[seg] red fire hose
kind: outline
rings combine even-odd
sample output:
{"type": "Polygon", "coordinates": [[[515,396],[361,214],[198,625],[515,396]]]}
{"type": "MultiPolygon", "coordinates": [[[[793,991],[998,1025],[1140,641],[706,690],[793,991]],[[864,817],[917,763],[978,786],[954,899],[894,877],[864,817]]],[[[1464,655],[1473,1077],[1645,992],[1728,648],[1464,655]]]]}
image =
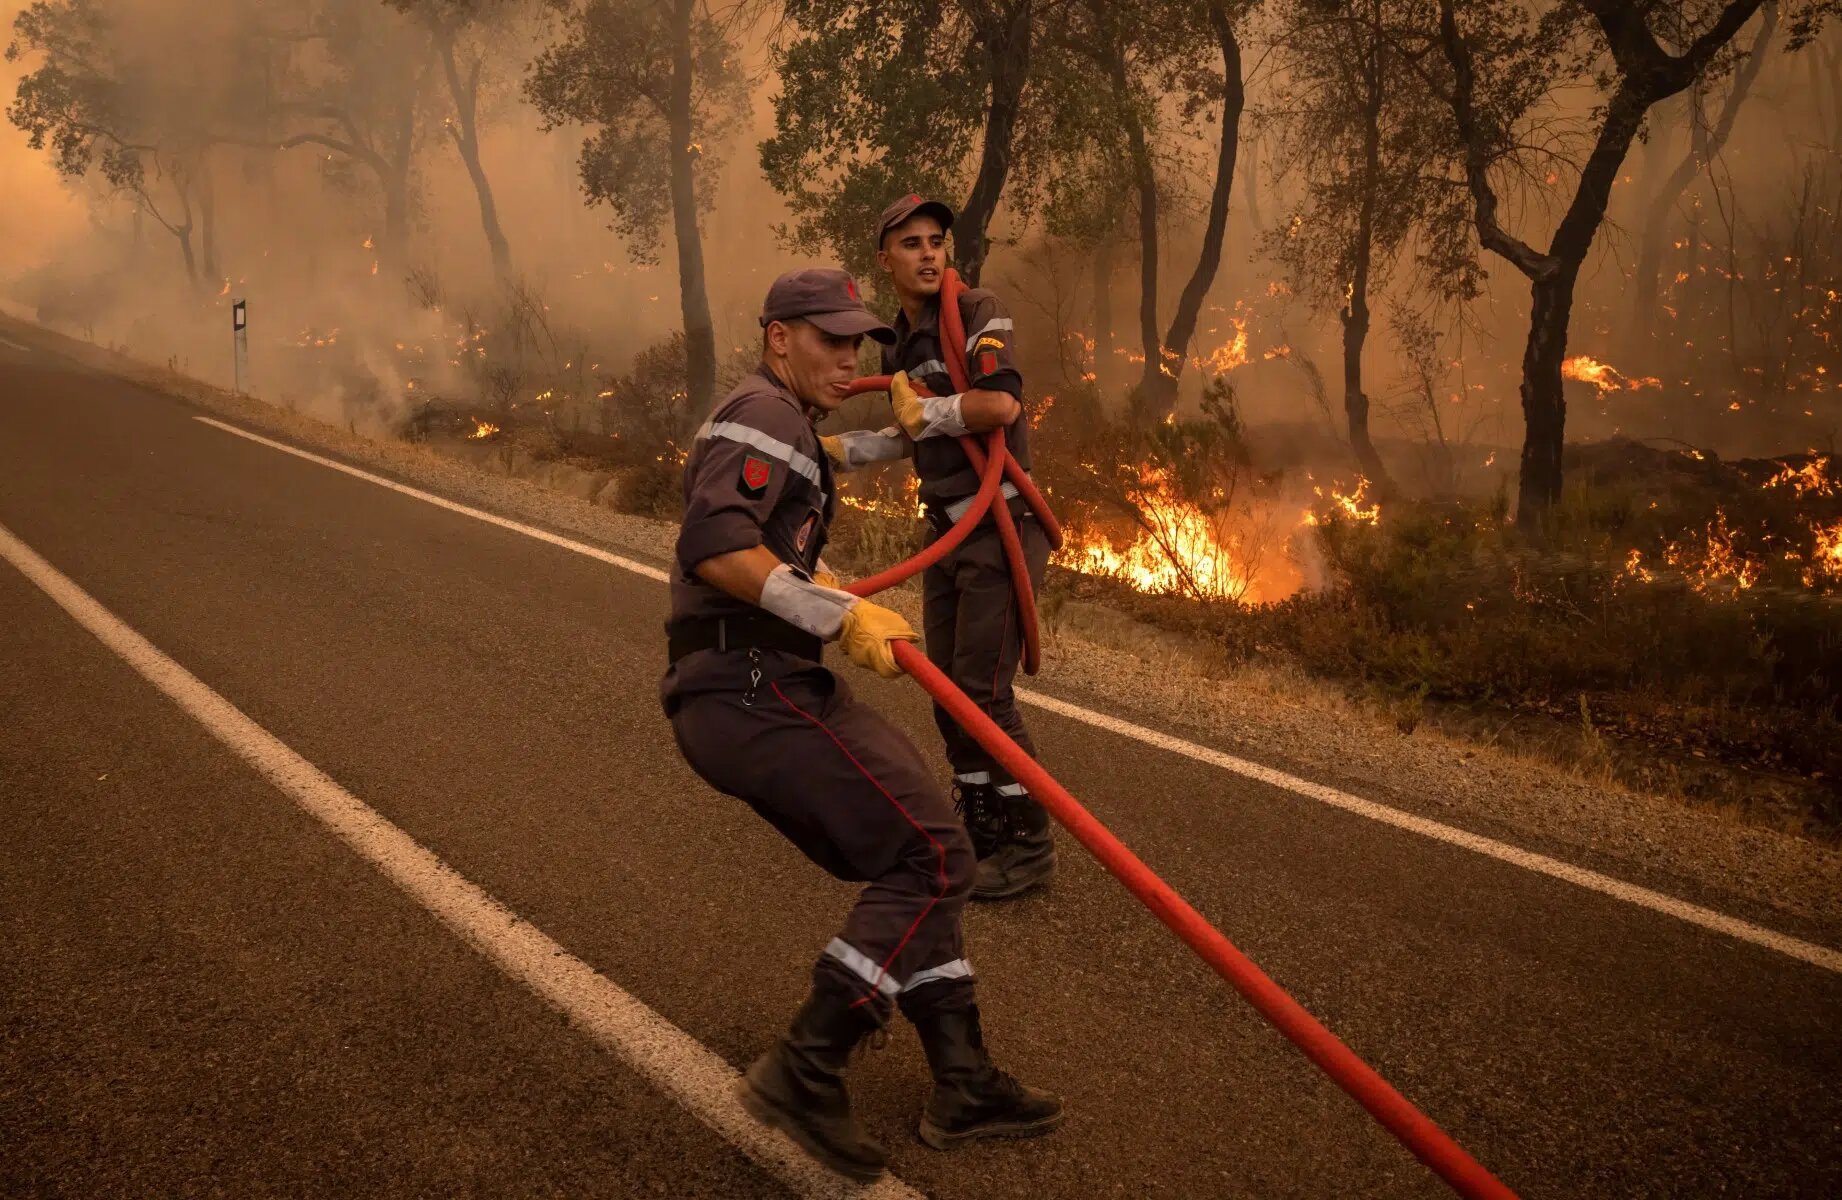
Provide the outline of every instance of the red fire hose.
{"type": "MultiPolygon", "coordinates": [[[[991,431],[983,448],[971,434],[957,439],[981,481],[981,487],[968,510],[950,530],[915,557],[850,587],[855,594],[866,596],[885,589],[940,561],[980,524],[988,510],[994,515],[1015,589],[1023,641],[1022,667],[1026,674],[1035,675],[1040,661],[1040,637],[1033,590],[1019,532],[1007,503],[993,503],[999,492],[998,474],[1005,476],[1030,508],[1053,549],[1061,546],[1060,526],[1035,483],[1009,453],[1003,428],[991,431]]],[[[940,296],[940,339],[947,371],[954,387],[963,392],[970,387],[965,334],[959,308],[959,296],[966,290],[956,271],[949,267],[943,278],[940,296]]],[[[888,390],[890,377],[878,376],[856,380],[850,394],[888,390]]]]}
{"type": "MultiPolygon", "coordinates": [[[[1183,940],[1275,1027],[1461,1197],[1515,1200],[1514,1194],[1310,1014],[1136,856],[1005,733],[911,643],[897,641],[892,646],[897,663],[1168,928],[1183,940]]],[[[1007,504],[996,503],[1001,478],[1008,478],[1026,500],[1053,545],[1060,545],[1060,530],[1039,491],[1009,453],[1002,429],[992,432],[983,448],[969,435],[959,440],[981,478],[981,486],[963,518],[919,555],[847,588],[858,596],[870,596],[939,561],[978,526],[988,509],[994,512],[1011,571],[1025,637],[1025,670],[1035,672],[1039,647],[1035,605],[1021,544],[1007,504]]],[[[967,390],[966,347],[957,299],[964,286],[949,268],[941,292],[941,338],[949,374],[956,388],[967,390]]],[[[857,380],[856,392],[887,390],[888,376],[857,380]]]]}

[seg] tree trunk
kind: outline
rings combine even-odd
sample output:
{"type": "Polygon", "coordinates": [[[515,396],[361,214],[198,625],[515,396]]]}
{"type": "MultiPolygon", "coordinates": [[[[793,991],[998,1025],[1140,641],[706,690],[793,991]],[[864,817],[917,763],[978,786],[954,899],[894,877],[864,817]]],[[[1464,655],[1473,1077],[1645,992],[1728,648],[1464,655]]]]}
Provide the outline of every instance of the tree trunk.
{"type": "Polygon", "coordinates": [[[417,111],[431,65],[426,55],[400,98],[400,107],[396,115],[396,128],[392,130],[387,154],[374,167],[379,168],[380,182],[385,194],[384,236],[375,245],[379,273],[399,277],[408,259],[407,246],[411,213],[410,181],[415,151],[417,111]]]}
{"type": "Polygon", "coordinates": [[[1525,420],[1525,440],[1522,453],[1518,497],[1518,522],[1533,524],[1543,523],[1561,495],[1565,419],[1565,401],[1562,372],[1576,272],[1570,270],[1533,282],[1529,336],[1525,348],[1520,392],[1525,420]]]}
{"type": "Polygon", "coordinates": [[[199,215],[201,231],[201,247],[204,275],[215,284],[222,277],[217,249],[217,226],[214,184],[208,156],[201,154],[198,169],[197,182],[199,201],[199,215]]]}
{"type": "Polygon", "coordinates": [[[1158,198],[1156,182],[1144,130],[1125,86],[1123,62],[1116,61],[1115,87],[1120,98],[1122,119],[1127,137],[1138,196],[1138,222],[1140,253],[1139,333],[1143,356],[1140,390],[1142,399],[1149,400],[1154,395],[1152,379],[1160,374],[1161,348],[1157,330],[1159,273],[1158,198]]]}
{"type": "Polygon", "coordinates": [[[1371,324],[1369,300],[1376,198],[1380,183],[1380,150],[1383,97],[1379,43],[1372,39],[1364,68],[1363,143],[1363,169],[1357,226],[1351,252],[1351,272],[1346,304],[1342,312],[1344,401],[1352,450],[1362,471],[1383,492],[1391,491],[1391,483],[1372,441],[1368,425],[1370,403],[1363,386],[1362,355],[1371,324]]]}
{"type": "Polygon", "coordinates": [[[1103,392],[1110,377],[1114,345],[1113,327],[1112,282],[1115,272],[1115,246],[1110,233],[1095,246],[1092,259],[1094,302],[1094,331],[1093,366],[1096,388],[1103,392]]]}
{"type": "Polygon", "coordinates": [[[193,226],[189,224],[174,228],[172,232],[179,244],[188,281],[196,289],[201,281],[192,239],[193,226]]]}
{"type": "Polygon", "coordinates": [[[977,286],[989,249],[988,230],[1004,187],[1013,156],[1012,142],[1030,67],[1033,0],[1016,0],[1011,7],[996,12],[990,25],[980,31],[989,71],[990,95],[980,166],[974,184],[954,223],[955,258],[959,274],[972,286],[977,286]]]}
{"type": "Polygon", "coordinates": [[[1222,56],[1224,73],[1222,123],[1214,183],[1198,261],[1179,298],[1176,311],[1159,348],[1159,363],[1154,367],[1147,353],[1146,394],[1163,413],[1175,408],[1177,385],[1204,301],[1221,262],[1229,202],[1238,149],[1239,123],[1245,101],[1240,50],[1230,19],[1222,3],[1210,3],[1207,11],[1222,56]]]}
{"type": "Polygon", "coordinates": [[[408,162],[406,158],[391,164],[383,180],[385,195],[384,233],[375,245],[377,273],[395,275],[406,261],[405,244],[408,236],[409,210],[408,162]]]}
{"type": "Polygon", "coordinates": [[[477,111],[480,62],[475,59],[465,80],[461,76],[455,53],[454,38],[452,30],[437,28],[435,40],[456,114],[456,121],[449,131],[471,179],[476,194],[482,227],[489,248],[495,277],[502,282],[509,279],[512,273],[509,246],[499,220],[491,187],[479,154],[477,111]]]}
{"type": "Polygon", "coordinates": [[[669,122],[671,142],[670,182],[687,366],[688,409],[702,413],[713,405],[716,369],[714,329],[708,301],[696,199],[693,139],[693,93],[692,28],[695,0],[672,0],[673,69],[669,102],[669,122]]]}

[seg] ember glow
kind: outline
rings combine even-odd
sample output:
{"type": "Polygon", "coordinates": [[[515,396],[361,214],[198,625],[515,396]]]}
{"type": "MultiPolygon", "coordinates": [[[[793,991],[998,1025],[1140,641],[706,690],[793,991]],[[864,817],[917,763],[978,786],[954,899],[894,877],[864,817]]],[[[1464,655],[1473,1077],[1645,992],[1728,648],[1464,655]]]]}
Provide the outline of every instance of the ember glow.
{"type": "Polygon", "coordinates": [[[843,505],[860,511],[894,517],[919,518],[925,516],[925,508],[918,496],[919,479],[911,473],[905,476],[902,490],[899,496],[881,495],[858,495],[847,492],[839,494],[839,500],[843,505]]]}
{"type": "Polygon", "coordinates": [[[470,440],[477,440],[486,438],[500,432],[500,427],[492,423],[481,421],[477,418],[470,418],[474,421],[475,429],[465,436],[470,440]]]}
{"type": "Polygon", "coordinates": [[[1813,452],[1810,461],[1800,468],[1786,466],[1763,485],[1767,488],[1789,487],[1799,500],[1808,496],[1829,497],[1842,493],[1842,482],[1831,472],[1833,458],[1813,452]]]}
{"type": "Polygon", "coordinates": [[[1728,598],[1755,585],[1763,573],[1762,565],[1736,549],[1734,543],[1736,531],[1730,527],[1726,513],[1718,509],[1714,518],[1706,527],[1700,540],[1673,542],[1665,549],[1664,558],[1669,565],[1681,571],[1695,590],[1704,595],[1717,598],[1728,598]]]}
{"type": "Polygon", "coordinates": [[[1248,363],[1246,317],[1234,316],[1229,318],[1235,332],[1229,341],[1208,354],[1191,357],[1191,364],[1197,368],[1219,374],[1225,374],[1248,363]]]}
{"type": "Polygon", "coordinates": [[[1328,488],[1314,487],[1314,491],[1324,506],[1324,513],[1307,513],[1305,520],[1307,524],[1322,524],[1327,516],[1363,524],[1378,524],[1381,516],[1380,503],[1368,497],[1369,480],[1359,476],[1353,489],[1346,493],[1333,484],[1328,488]]]}
{"type": "Polygon", "coordinates": [[[1802,577],[1805,585],[1814,588],[1823,582],[1842,583],[1842,520],[1827,527],[1814,527],[1815,544],[1802,577]]]}
{"type": "Polygon", "coordinates": [[[1565,358],[1562,367],[1563,378],[1589,383],[1596,387],[1602,395],[1617,391],[1633,391],[1645,388],[1660,388],[1661,380],[1655,377],[1629,377],[1618,371],[1615,367],[1586,355],[1565,358]]]}

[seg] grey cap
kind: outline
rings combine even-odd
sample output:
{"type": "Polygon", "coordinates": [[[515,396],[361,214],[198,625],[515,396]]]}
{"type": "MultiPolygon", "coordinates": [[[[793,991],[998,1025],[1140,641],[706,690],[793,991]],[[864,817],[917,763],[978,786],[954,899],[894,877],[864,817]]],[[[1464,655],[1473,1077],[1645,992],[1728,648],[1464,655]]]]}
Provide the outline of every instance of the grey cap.
{"type": "Polygon", "coordinates": [[[804,319],[833,336],[867,335],[888,346],[896,342],[895,332],[866,308],[855,280],[847,271],[827,268],[809,268],[782,273],[770,287],[759,320],[762,328],[777,320],[804,319]]]}
{"type": "Polygon", "coordinates": [[[899,199],[884,210],[879,221],[876,237],[877,250],[882,249],[884,239],[890,230],[900,225],[917,213],[924,212],[935,217],[941,225],[943,231],[950,229],[955,219],[954,211],[944,203],[912,193],[899,199]]]}

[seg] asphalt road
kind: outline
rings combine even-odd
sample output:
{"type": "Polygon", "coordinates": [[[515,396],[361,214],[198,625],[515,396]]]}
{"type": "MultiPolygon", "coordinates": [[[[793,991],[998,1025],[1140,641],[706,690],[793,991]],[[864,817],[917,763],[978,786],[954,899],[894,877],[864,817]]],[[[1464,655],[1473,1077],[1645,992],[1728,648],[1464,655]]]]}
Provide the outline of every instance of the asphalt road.
{"type": "MultiPolygon", "coordinates": [[[[801,1180],[764,1167],[651,1071],[639,1069],[430,912],[76,622],[19,569],[0,564],[0,1195],[787,1195],[801,1180]]],[[[708,791],[678,759],[656,702],[665,596],[656,582],[217,430],[181,401],[0,341],[0,525],[204,685],[536,930],[733,1068],[743,1066],[777,1034],[850,898],[738,803],[708,791]]],[[[1526,1196],[1842,1195],[1842,978],[1836,972],[1039,711],[1029,714],[1045,762],[1094,812],[1296,997],[1511,1187],[1526,1196]]],[[[1071,1119],[1053,1138],[938,1155],[912,1137],[926,1072],[905,1028],[853,1069],[855,1099],[908,1187],[938,1197],[1438,1196],[1439,1183],[1065,839],[1062,876],[1048,896],[971,913],[968,939],[996,1055],[1017,1074],[1065,1095],[1071,1119]]],[[[931,748],[934,737],[919,690],[843,668],[854,686],[931,748]]]]}

